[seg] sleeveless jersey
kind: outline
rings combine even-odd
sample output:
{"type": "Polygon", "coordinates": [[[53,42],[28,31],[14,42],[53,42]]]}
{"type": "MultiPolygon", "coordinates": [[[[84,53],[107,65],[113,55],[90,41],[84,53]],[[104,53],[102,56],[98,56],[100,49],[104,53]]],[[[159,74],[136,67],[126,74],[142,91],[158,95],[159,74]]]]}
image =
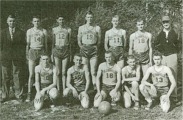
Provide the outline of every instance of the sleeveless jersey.
{"type": "Polygon", "coordinates": [[[80,28],[81,32],[81,35],[82,43],[88,45],[92,45],[97,43],[97,34],[96,27],[98,26],[94,26],[92,29],[88,29],[86,25],[81,26],[81,30],[80,28]]]}
{"type": "Polygon", "coordinates": [[[45,36],[43,30],[44,32],[44,29],[38,30],[36,31],[32,28],[28,30],[30,30],[29,34],[30,32],[30,47],[33,49],[42,48],[44,46],[45,36]]]}
{"type": "Polygon", "coordinates": [[[121,29],[117,31],[119,32],[115,33],[112,29],[108,31],[109,35],[108,33],[109,42],[109,46],[115,47],[119,46],[123,46],[124,42],[123,30],[121,29]]]}
{"type": "Polygon", "coordinates": [[[116,85],[117,81],[117,72],[120,68],[116,65],[118,64],[113,64],[115,65],[111,68],[107,67],[107,65],[105,61],[104,63],[102,63],[100,67],[101,67],[102,71],[102,80],[104,84],[109,85],[116,85]]]}
{"type": "Polygon", "coordinates": [[[64,28],[62,30],[59,26],[54,28],[53,29],[53,33],[55,36],[55,46],[65,46],[69,44],[69,39],[68,38],[69,32],[68,34],[68,29],[64,28]]]}
{"type": "Polygon", "coordinates": [[[168,86],[168,77],[166,73],[164,71],[164,67],[166,66],[163,66],[162,70],[159,72],[156,71],[154,66],[153,65],[152,79],[153,84],[156,86],[168,86]]]}
{"type": "Polygon", "coordinates": [[[53,65],[50,65],[50,67],[45,69],[43,69],[41,65],[39,65],[35,67],[35,72],[40,74],[41,82],[41,83],[45,84],[49,84],[53,83],[53,72],[55,72],[55,67],[54,69],[53,65]]]}
{"type": "Polygon", "coordinates": [[[127,78],[131,78],[136,77],[136,72],[137,66],[134,70],[130,71],[128,70],[127,66],[123,68],[125,73],[125,77],[127,78]]]}
{"type": "Polygon", "coordinates": [[[147,32],[143,33],[145,34],[139,35],[136,33],[134,33],[135,37],[134,39],[134,43],[133,47],[134,51],[139,52],[145,52],[149,49],[148,45],[150,45],[148,43],[149,39],[147,35],[148,33],[147,32]]]}
{"type": "Polygon", "coordinates": [[[70,69],[71,75],[71,81],[73,85],[77,87],[81,85],[85,85],[86,83],[85,76],[85,72],[83,68],[84,68],[84,65],[82,65],[81,69],[77,70],[74,69],[74,67],[73,65],[70,69]]]}

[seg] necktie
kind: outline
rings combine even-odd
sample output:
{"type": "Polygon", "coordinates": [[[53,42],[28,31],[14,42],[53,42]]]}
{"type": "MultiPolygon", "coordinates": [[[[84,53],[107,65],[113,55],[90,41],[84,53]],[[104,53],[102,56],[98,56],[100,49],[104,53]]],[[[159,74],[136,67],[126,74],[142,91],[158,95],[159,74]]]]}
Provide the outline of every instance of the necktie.
{"type": "Polygon", "coordinates": [[[9,30],[12,32],[10,32],[11,38],[13,41],[13,33],[14,33],[13,29],[9,30]]]}

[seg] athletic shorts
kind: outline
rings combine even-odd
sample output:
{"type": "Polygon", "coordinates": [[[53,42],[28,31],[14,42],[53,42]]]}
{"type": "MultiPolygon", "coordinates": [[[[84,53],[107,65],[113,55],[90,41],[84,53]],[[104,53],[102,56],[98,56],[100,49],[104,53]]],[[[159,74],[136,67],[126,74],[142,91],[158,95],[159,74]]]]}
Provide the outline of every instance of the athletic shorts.
{"type": "Polygon", "coordinates": [[[133,50],[133,54],[139,64],[148,64],[149,62],[149,50],[147,50],[147,51],[142,53],[138,53],[134,51],[133,50]]]}
{"type": "Polygon", "coordinates": [[[59,59],[63,59],[68,57],[70,53],[69,52],[69,46],[57,47],[57,46],[53,49],[52,53],[53,51],[53,56],[59,58],[59,59]]]}
{"type": "Polygon", "coordinates": [[[84,45],[80,48],[80,52],[83,57],[88,58],[89,58],[89,59],[94,57],[98,57],[98,51],[97,46],[93,45],[84,45]]]}
{"type": "Polygon", "coordinates": [[[128,86],[126,87],[130,88],[132,87],[132,82],[130,81],[125,81],[124,84],[124,86],[128,86]]]}
{"type": "Polygon", "coordinates": [[[42,53],[43,55],[44,51],[43,49],[32,49],[32,47],[29,51],[29,55],[28,56],[29,60],[35,61],[39,59],[42,53]]]}
{"type": "Polygon", "coordinates": [[[157,90],[157,96],[161,96],[167,94],[169,90],[169,88],[170,87],[166,86],[161,87],[155,86],[157,90]]]}
{"type": "Polygon", "coordinates": [[[115,85],[110,85],[102,84],[102,91],[103,91],[107,94],[109,94],[111,90],[113,90],[115,87],[115,85]]]}
{"type": "Polygon", "coordinates": [[[118,61],[125,59],[124,58],[124,52],[123,48],[119,46],[120,47],[111,47],[110,46],[109,51],[111,51],[115,57],[115,60],[118,61]]]}
{"type": "Polygon", "coordinates": [[[77,90],[78,94],[79,93],[83,91],[84,91],[86,86],[83,84],[82,85],[76,86],[73,87],[77,90]]]}

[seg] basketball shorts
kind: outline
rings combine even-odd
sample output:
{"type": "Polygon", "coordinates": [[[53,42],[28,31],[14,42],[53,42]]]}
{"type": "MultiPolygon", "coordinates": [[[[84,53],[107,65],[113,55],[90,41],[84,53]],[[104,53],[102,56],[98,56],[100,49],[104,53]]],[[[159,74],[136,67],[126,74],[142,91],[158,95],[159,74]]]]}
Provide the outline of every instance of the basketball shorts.
{"type": "Polygon", "coordinates": [[[130,88],[132,87],[132,82],[130,81],[125,81],[124,84],[124,86],[128,86],[126,87],[130,88]]]}
{"type": "Polygon", "coordinates": [[[123,48],[119,46],[120,47],[111,47],[110,46],[109,51],[111,51],[115,57],[115,60],[118,61],[125,59],[124,58],[124,52],[123,48]]]}
{"type": "Polygon", "coordinates": [[[80,50],[81,55],[86,58],[90,58],[89,59],[94,57],[98,57],[98,51],[97,46],[89,45],[83,45],[80,50]]]}
{"type": "Polygon", "coordinates": [[[137,61],[137,63],[142,64],[148,64],[149,62],[149,50],[147,50],[147,51],[142,53],[138,53],[134,51],[133,50],[133,54],[137,61]]]}
{"type": "Polygon", "coordinates": [[[85,86],[86,85],[82,84],[78,86],[74,86],[74,87],[78,92],[79,93],[85,90],[85,86]]]}
{"type": "Polygon", "coordinates": [[[43,55],[44,51],[43,49],[30,49],[29,51],[29,55],[28,56],[29,60],[35,61],[39,59],[42,53],[43,55]]]}
{"type": "Polygon", "coordinates": [[[59,59],[63,59],[68,57],[70,53],[69,52],[69,46],[57,47],[57,46],[53,49],[52,53],[53,51],[53,56],[59,58],[59,59]]]}
{"type": "Polygon", "coordinates": [[[102,91],[104,91],[108,96],[110,92],[110,91],[114,89],[115,87],[115,85],[110,85],[102,84],[102,91]]]}
{"type": "Polygon", "coordinates": [[[161,96],[167,94],[169,90],[169,87],[168,86],[164,86],[158,87],[160,86],[155,86],[157,90],[157,96],[161,96]]]}

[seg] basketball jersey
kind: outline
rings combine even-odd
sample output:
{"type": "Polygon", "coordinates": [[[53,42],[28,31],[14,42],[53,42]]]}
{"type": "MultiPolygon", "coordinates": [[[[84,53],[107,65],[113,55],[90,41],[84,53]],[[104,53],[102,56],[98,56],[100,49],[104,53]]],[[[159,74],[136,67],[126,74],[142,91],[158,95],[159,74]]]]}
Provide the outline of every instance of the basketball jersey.
{"type": "Polygon", "coordinates": [[[156,71],[154,66],[153,65],[152,79],[153,84],[156,86],[168,86],[168,77],[166,73],[164,71],[165,66],[163,66],[162,70],[159,72],[156,71]]]}
{"type": "Polygon", "coordinates": [[[45,38],[44,30],[45,31],[47,30],[43,29],[40,29],[35,31],[32,27],[30,30],[29,28],[29,34],[30,32],[29,36],[30,34],[30,46],[32,49],[36,49],[41,48],[44,46],[45,38]]]}
{"type": "Polygon", "coordinates": [[[53,72],[55,72],[55,69],[52,64],[51,66],[50,64],[49,68],[44,69],[44,67],[43,69],[41,65],[39,65],[35,67],[35,73],[39,73],[40,74],[41,82],[41,83],[45,84],[49,84],[53,83],[53,72]]]}
{"type": "Polygon", "coordinates": [[[64,28],[60,28],[59,26],[54,28],[53,29],[53,33],[55,36],[55,46],[64,46],[69,44],[68,34],[69,35],[68,29],[64,28]]]}
{"type": "Polygon", "coordinates": [[[149,48],[149,43],[148,45],[149,39],[147,34],[149,33],[146,32],[140,35],[139,36],[137,32],[134,33],[135,37],[133,43],[134,43],[133,46],[133,50],[137,52],[146,52],[149,48]]]}
{"type": "Polygon", "coordinates": [[[110,46],[115,47],[119,46],[123,46],[124,42],[123,30],[121,29],[117,31],[119,32],[114,32],[112,29],[108,31],[109,47],[110,46]]]}
{"type": "Polygon", "coordinates": [[[104,84],[109,85],[116,85],[117,81],[117,72],[120,68],[116,65],[118,64],[114,64],[114,66],[110,68],[108,67],[106,62],[105,62],[103,63],[102,63],[100,67],[101,67],[102,71],[102,80],[104,84]]]}
{"type": "Polygon", "coordinates": [[[85,72],[83,68],[84,68],[84,65],[82,65],[81,69],[77,70],[76,71],[73,65],[70,69],[71,77],[71,83],[75,86],[77,87],[78,86],[87,84],[86,83],[85,76],[85,72]]]}
{"type": "Polygon", "coordinates": [[[81,34],[80,32],[81,35],[82,43],[88,45],[92,45],[97,43],[97,30],[95,29],[99,26],[93,26],[93,28],[92,29],[88,29],[86,25],[84,25],[80,27],[81,32],[80,30],[81,34]]]}
{"type": "Polygon", "coordinates": [[[127,66],[123,68],[125,70],[122,72],[125,72],[125,77],[127,78],[131,78],[136,77],[137,66],[134,70],[129,71],[127,66]]]}

